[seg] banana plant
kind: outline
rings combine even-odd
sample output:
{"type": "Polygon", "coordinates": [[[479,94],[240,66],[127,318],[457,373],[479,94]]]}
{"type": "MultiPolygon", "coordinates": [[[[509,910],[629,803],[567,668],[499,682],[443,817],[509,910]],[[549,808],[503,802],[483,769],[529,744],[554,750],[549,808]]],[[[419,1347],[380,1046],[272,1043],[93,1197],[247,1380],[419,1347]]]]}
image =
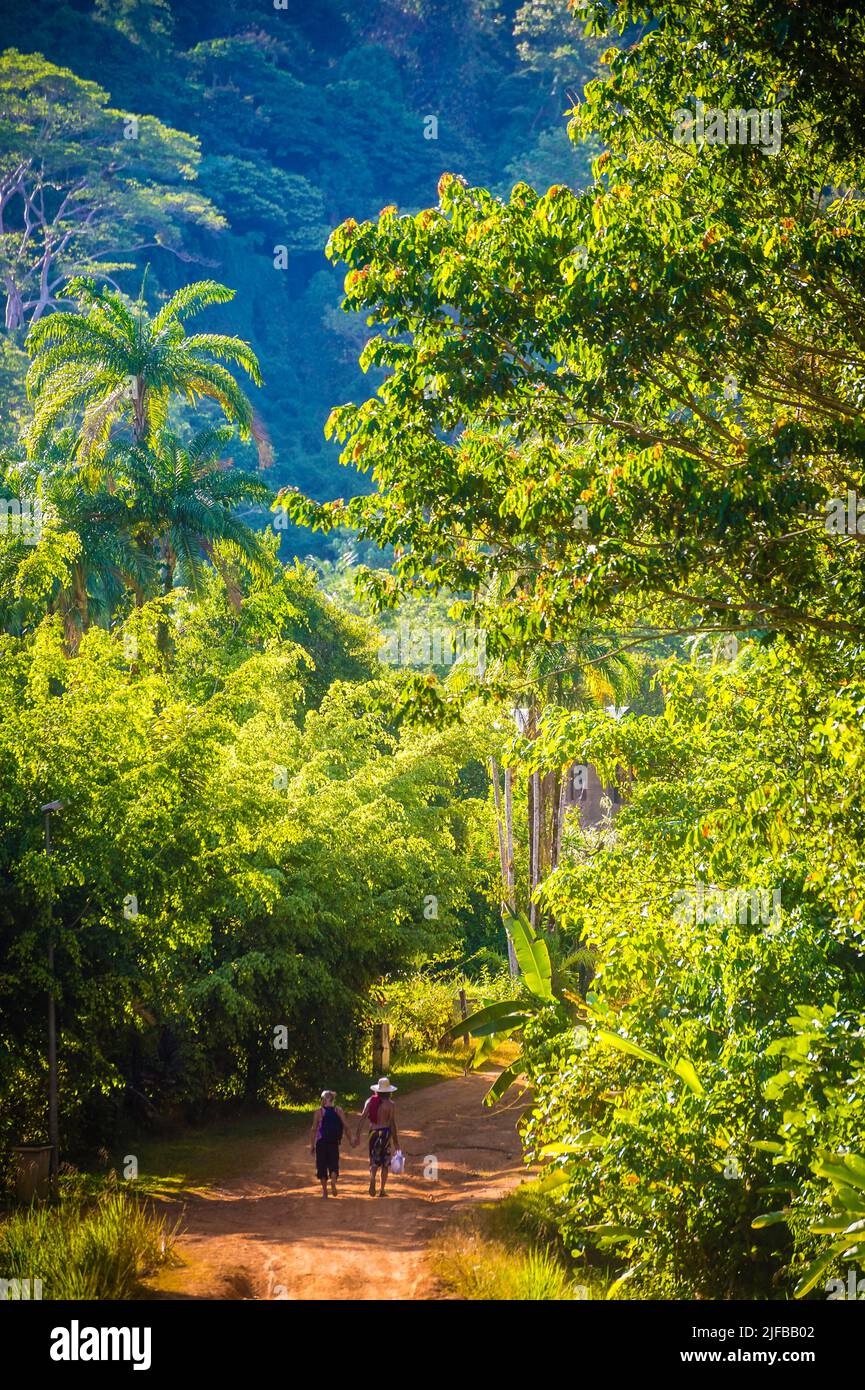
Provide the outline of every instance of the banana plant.
{"type": "MultiPolygon", "coordinates": [[[[522,912],[513,913],[503,905],[502,918],[513,944],[521,980],[527,992],[516,998],[497,1001],[482,1008],[465,1019],[461,1019],[445,1032],[443,1041],[451,1041],[469,1031],[478,1041],[471,1064],[477,1067],[505,1040],[546,1007],[556,1005],[565,1012],[568,1006],[554,991],[552,965],[547,944],[536,932],[522,912]]],[[[490,1105],[500,1098],[518,1078],[523,1068],[522,1051],[517,1058],[502,1071],[484,1098],[484,1103],[490,1105]]]]}
{"type": "MultiPolygon", "coordinates": [[[[502,917],[513,943],[522,982],[527,992],[519,997],[492,1003],[454,1024],[444,1035],[443,1041],[450,1041],[467,1031],[479,1040],[471,1063],[475,1067],[485,1061],[498,1046],[544,1008],[554,1004],[562,1014],[562,1032],[573,1025],[579,1014],[601,1017],[591,1005],[563,986],[563,966],[555,973],[546,941],[538,935],[523,912],[513,913],[503,905],[502,917]]],[[[594,1035],[604,1044],[667,1070],[678,1077],[695,1094],[702,1095],[704,1089],[691,1059],[684,1055],[668,1062],[608,1028],[599,1027],[594,1035]]],[[[484,1098],[485,1104],[491,1105],[502,1096],[523,1070],[522,1051],[513,1062],[502,1071],[484,1098]]]]}

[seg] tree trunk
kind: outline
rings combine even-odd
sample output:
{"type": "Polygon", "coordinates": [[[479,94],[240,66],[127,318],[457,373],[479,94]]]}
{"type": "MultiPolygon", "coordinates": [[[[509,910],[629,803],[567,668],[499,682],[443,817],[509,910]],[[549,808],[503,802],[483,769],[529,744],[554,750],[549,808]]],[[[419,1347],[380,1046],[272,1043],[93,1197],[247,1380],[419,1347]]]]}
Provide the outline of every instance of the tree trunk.
{"type": "MultiPolygon", "coordinates": [[[[516,910],[515,891],[515,875],[513,829],[513,773],[511,768],[506,768],[504,776],[505,839],[506,859],[506,899],[516,910]]],[[[516,978],[519,972],[518,966],[510,934],[507,933],[508,958],[511,977],[516,978]]]]}
{"type": "Polygon", "coordinates": [[[162,585],[163,597],[171,594],[173,587],[173,580],[176,561],[168,536],[163,536],[160,546],[160,565],[162,572],[162,585]]]}
{"type": "Polygon", "coordinates": [[[562,819],[562,774],[553,772],[549,792],[549,803],[551,803],[551,824],[549,824],[549,869],[554,870],[559,862],[560,825],[560,819],[562,819]]]}
{"type": "MultiPolygon", "coordinates": [[[[505,814],[508,818],[508,831],[506,840],[506,830],[503,821],[503,810],[497,763],[491,758],[490,767],[494,793],[502,882],[502,894],[504,903],[512,914],[516,911],[513,892],[513,877],[511,857],[509,855],[512,837],[510,830],[510,791],[507,768],[505,772],[506,800],[506,809],[505,814]]],[[[518,973],[518,968],[511,936],[506,926],[506,935],[510,975],[515,979],[518,973]]]]}
{"type": "Polygon", "coordinates": [[[62,615],[64,632],[63,645],[67,656],[74,656],[78,651],[82,635],[89,625],[89,609],[86,585],[86,580],[80,566],[73,567],[71,589],[61,593],[53,606],[51,611],[59,611],[62,615]]]}
{"type": "Polygon", "coordinates": [[[89,627],[89,606],[86,581],[85,575],[79,566],[75,566],[73,573],[73,589],[75,605],[79,615],[79,622],[82,633],[89,627]]]}
{"type": "Polygon", "coordinates": [[[558,776],[558,786],[557,807],[553,848],[554,859],[553,868],[558,867],[561,851],[561,843],[564,819],[566,811],[568,776],[560,772],[558,776]]]}
{"type": "Polygon", "coordinates": [[[10,274],[4,278],[7,297],[5,316],[5,328],[8,333],[13,334],[22,328],[24,322],[23,303],[20,291],[10,274]]]}
{"type": "MultiPolygon", "coordinates": [[[[162,571],[161,584],[163,596],[167,597],[171,594],[173,587],[173,579],[176,560],[167,537],[163,537],[160,547],[160,563],[162,571]]],[[[156,636],[157,640],[157,649],[163,657],[170,653],[170,627],[165,615],[160,615],[157,624],[156,636]]]]}
{"type": "Polygon", "coordinates": [[[507,902],[508,892],[507,858],[506,854],[501,793],[499,781],[498,769],[495,759],[490,758],[490,773],[494,794],[501,874],[503,889],[503,897],[507,902]]]}
{"type": "Polygon", "coordinates": [[[145,393],[144,382],[140,376],[131,377],[133,409],[133,433],[135,442],[139,444],[143,442],[146,434],[145,393]]]}
{"type": "Polygon", "coordinates": [[[529,789],[529,810],[530,832],[530,921],[533,928],[537,929],[538,913],[538,906],[533,896],[540,882],[541,822],[541,778],[538,772],[531,773],[529,789]]]}

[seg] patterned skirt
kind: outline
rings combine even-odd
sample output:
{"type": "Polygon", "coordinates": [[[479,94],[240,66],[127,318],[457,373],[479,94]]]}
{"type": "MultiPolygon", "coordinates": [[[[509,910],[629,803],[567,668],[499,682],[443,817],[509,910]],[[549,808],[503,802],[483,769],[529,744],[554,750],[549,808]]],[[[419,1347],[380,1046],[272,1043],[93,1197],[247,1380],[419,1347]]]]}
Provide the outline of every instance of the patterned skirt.
{"type": "Polygon", "coordinates": [[[369,1142],[369,1154],[370,1166],[376,1168],[389,1165],[390,1159],[390,1152],[391,1132],[390,1128],[377,1128],[370,1131],[369,1142]]]}

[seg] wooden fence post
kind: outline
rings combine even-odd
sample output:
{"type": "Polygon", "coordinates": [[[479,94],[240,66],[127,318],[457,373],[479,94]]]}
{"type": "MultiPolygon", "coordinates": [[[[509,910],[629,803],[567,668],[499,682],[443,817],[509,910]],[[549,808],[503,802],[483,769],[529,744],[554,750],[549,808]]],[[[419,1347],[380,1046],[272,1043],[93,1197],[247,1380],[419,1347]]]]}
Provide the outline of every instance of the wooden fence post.
{"type": "Polygon", "coordinates": [[[372,1051],[373,1073],[377,1072],[379,1076],[387,1075],[390,1065],[390,1031],[388,1022],[382,1022],[373,1025],[372,1051]]]}
{"type": "MultiPolygon", "coordinates": [[[[459,992],[459,999],[460,1017],[464,1020],[468,1017],[467,1004],[465,990],[461,988],[459,992]]],[[[470,1036],[467,1031],[463,1036],[463,1042],[466,1047],[470,1047],[470,1036]]]]}

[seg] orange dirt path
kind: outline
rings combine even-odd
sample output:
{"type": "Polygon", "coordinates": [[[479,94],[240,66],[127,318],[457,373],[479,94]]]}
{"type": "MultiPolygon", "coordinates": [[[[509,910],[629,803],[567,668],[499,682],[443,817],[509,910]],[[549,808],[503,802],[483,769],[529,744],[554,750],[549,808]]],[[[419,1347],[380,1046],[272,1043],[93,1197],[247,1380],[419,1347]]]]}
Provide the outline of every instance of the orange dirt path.
{"type": "Polygon", "coordinates": [[[396,1099],[400,1138],[408,1160],[405,1174],[389,1177],[385,1199],[369,1197],[364,1133],[356,1149],[343,1139],[339,1198],[322,1199],[306,1134],[273,1146],[266,1159],[246,1180],[189,1199],[176,1249],[183,1265],[160,1274],[152,1289],[161,1298],[336,1300],[427,1299],[441,1296],[426,1260],[427,1246],[446,1218],[472,1204],[501,1197],[526,1175],[516,1128],[524,1101],[515,1088],[493,1111],[482,1106],[482,1098],[497,1073],[491,1070],[445,1081],[396,1099]],[[424,1161],[429,1154],[438,1158],[438,1181],[424,1178],[424,1161]]]}

